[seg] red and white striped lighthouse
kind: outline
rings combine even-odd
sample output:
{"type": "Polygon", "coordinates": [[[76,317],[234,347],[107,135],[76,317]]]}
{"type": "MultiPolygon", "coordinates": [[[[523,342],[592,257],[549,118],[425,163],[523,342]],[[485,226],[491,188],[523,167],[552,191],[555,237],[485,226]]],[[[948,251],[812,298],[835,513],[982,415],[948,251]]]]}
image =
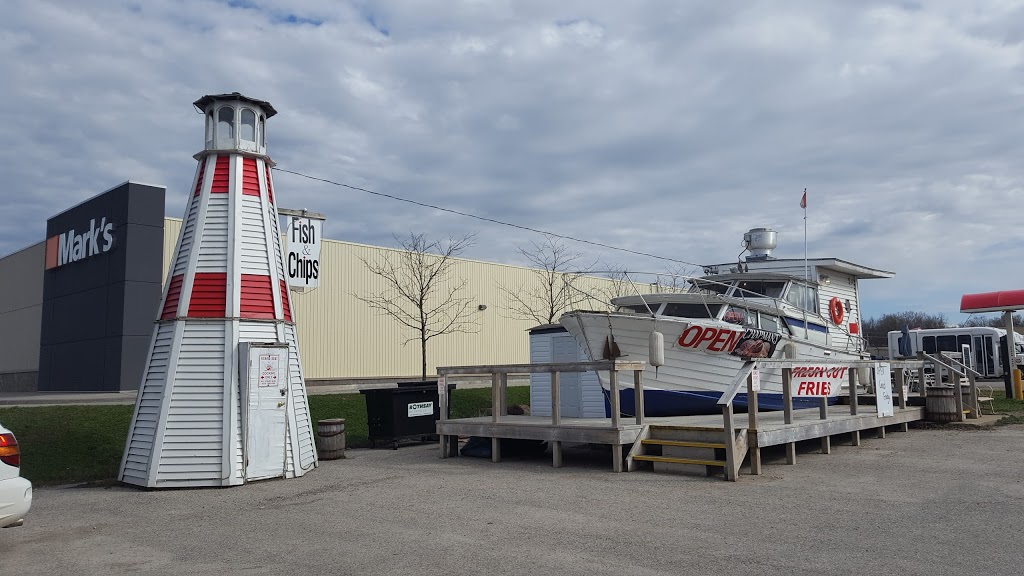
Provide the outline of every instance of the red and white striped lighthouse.
{"type": "Polygon", "coordinates": [[[281,240],[271,173],[272,161],[266,154],[265,121],[277,113],[269,103],[236,93],[204,96],[193,104],[205,114],[205,149],[194,156],[198,165],[164,291],[120,471],[121,481],[146,487],[227,486],[263,478],[300,476],[317,465],[316,451],[283,262],[281,240]]]}

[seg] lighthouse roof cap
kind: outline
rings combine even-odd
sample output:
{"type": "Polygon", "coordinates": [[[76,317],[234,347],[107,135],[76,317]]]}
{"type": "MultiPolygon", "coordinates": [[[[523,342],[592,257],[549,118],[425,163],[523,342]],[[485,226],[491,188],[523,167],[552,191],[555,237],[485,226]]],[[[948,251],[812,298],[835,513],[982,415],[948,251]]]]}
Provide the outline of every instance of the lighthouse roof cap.
{"type": "Polygon", "coordinates": [[[273,106],[269,102],[245,96],[236,91],[228,94],[206,95],[194,102],[194,106],[201,110],[205,109],[211,102],[220,101],[241,101],[250,103],[261,107],[266,114],[268,119],[277,113],[273,106]]]}

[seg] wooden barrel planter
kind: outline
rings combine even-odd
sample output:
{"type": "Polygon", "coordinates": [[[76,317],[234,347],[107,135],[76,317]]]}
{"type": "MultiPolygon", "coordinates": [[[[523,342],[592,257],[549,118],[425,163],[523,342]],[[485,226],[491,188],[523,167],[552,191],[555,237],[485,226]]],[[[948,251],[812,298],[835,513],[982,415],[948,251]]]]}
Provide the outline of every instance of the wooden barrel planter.
{"type": "Polygon", "coordinates": [[[927,388],[926,407],[926,420],[932,422],[943,423],[954,422],[959,420],[957,413],[956,405],[953,388],[949,386],[934,386],[927,388]]]}
{"type": "Polygon", "coordinates": [[[320,460],[331,460],[345,457],[345,420],[340,418],[335,419],[326,419],[318,421],[316,441],[316,446],[320,460]]]}

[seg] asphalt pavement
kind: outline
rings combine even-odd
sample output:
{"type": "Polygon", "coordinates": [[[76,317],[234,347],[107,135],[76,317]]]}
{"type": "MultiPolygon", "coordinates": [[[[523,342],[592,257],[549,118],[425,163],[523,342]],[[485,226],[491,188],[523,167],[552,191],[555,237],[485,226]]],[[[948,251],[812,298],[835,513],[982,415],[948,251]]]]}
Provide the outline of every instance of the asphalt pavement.
{"type": "Polygon", "coordinates": [[[151,491],[119,486],[38,488],[26,526],[0,531],[0,574],[22,575],[161,574],[174,575],[389,574],[586,575],[724,574],[735,575],[1015,575],[1021,573],[1019,537],[1024,510],[1024,426],[976,430],[916,429],[879,439],[865,435],[862,447],[852,447],[835,437],[831,456],[816,453],[817,442],[802,445],[795,467],[786,465],[783,452],[772,452],[761,477],[742,476],[739,482],[652,472],[611,473],[606,449],[579,447],[566,451],[564,468],[552,469],[548,458],[501,462],[467,458],[440,459],[437,444],[404,446],[397,450],[349,450],[347,459],[324,462],[303,478],[260,482],[237,488],[151,491]]]}

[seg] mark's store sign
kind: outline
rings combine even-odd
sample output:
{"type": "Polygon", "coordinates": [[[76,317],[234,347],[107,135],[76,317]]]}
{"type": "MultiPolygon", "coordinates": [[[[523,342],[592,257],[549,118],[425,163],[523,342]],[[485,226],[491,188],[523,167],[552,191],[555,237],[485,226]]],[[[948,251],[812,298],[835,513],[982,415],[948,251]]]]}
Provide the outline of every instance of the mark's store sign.
{"type": "Polygon", "coordinates": [[[95,219],[90,219],[89,228],[77,233],[76,228],[47,239],[45,250],[45,269],[49,270],[77,261],[108,252],[113,245],[114,239],[113,233],[114,227],[113,223],[108,222],[106,217],[102,217],[98,223],[95,219]]]}

